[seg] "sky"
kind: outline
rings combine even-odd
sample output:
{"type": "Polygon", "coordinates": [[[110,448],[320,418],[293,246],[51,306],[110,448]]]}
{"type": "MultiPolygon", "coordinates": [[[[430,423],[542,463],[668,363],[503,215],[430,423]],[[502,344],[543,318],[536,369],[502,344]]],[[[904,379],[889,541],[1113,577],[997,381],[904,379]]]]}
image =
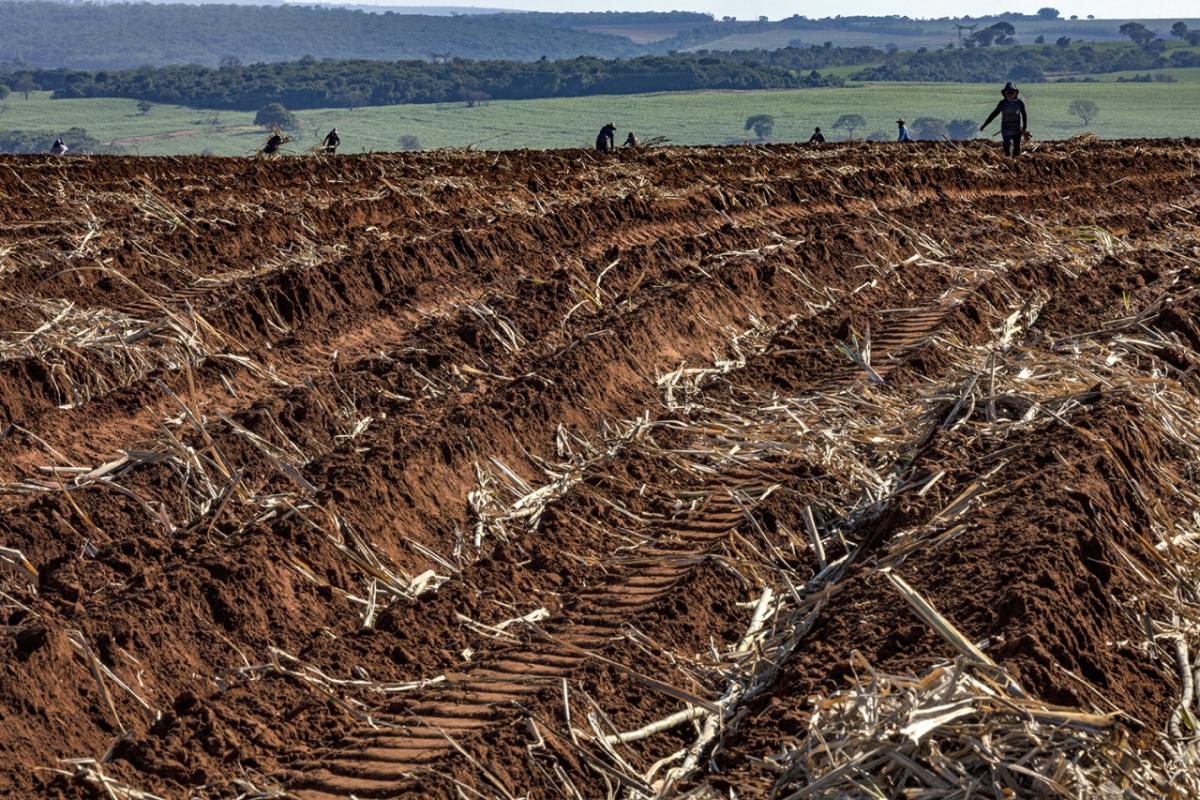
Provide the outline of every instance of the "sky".
{"type": "MultiPolygon", "coordinates": [[[[1200,4],[1193,0],[1156,0],[1152,3],[1137,3],[1130,0],[1072,0],[1068,3],[1058,3],[1048,0],[1037,2],[997,2],[993,0],[923,0],[917,4],[909,0],[857,0],[853,4],[837,3],[797,3],[786,0],[605,0],[581,3],[576,0],[481,0],[475,3],[463,3],[459,0],[448,0],[447,4],[468,5],[541,11],[569,11],[612,10],[616,11],[681,10],[708,12],[718,16],[734,16],[740,19],[752,19],[762,15],[775,19],[801,14],[810,17],[899,14],[927,18],[964,15],[979,16],[1006,11],[1032,13],[1046,5],[1057,8],[1064,17],[1075,14],[1082,18],[1090,14],[1100,18],[1195,18],[1200,15],[1200,4]]],[[[398,5],[401,0],[351,0],[356,3],[398,5]]],[[[427,5],[437,4],[437,0],[425,0],[427,5]]]]}

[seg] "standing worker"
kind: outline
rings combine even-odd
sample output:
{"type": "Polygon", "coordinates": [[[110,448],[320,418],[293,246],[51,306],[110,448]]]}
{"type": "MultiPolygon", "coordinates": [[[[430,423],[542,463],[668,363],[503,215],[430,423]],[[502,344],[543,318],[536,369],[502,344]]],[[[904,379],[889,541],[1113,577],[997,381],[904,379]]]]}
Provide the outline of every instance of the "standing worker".
{"type": "Polygon", "coordinates": [[[810,143],[825,143],[826,140],[821,131],[821,127],[816,127],[814,132],[808,141],[810,143]]]}
{"type": "Polygon", "coordinates": [[[333,128],[327,135],[324,140],[322,146],[322,151],[331,155],[335,154],[337,148],[340,144],[340,138],[336,128],[333,128]]]}
{"type": "Polygon", "coordinates": [[[65,155],[69,148],[68,147],[60,135],[53,143],[51,149],[51,153],[56,156],[60,156],[65,155]]]}
{"type": "Polygon", "coordinates": [[[596,140],[596,149],[600,152],[610,152],[615,150],[615,138],[616,126],[610,122],[602,128],[596,140]]]}
{"type": "Polygon", "coordinates": [[[1018,157],[1020,153],[1022,138],[1028,136],[1027,127],[1027,114],[1025,104],[1019,97],[1019,89],[1011,82],[1007,82],[1002,91],[1003,98],[980,128],[981,133],[999,114],[1002,122],[1001,131],[1005,156],[1018,157]]]}
{"type": "Polygon", "coordinates": [[[904,119],[901,118],[896,121],[898,126],[898,142],[911,142],[913,141],[909,133],[904,119]]]}

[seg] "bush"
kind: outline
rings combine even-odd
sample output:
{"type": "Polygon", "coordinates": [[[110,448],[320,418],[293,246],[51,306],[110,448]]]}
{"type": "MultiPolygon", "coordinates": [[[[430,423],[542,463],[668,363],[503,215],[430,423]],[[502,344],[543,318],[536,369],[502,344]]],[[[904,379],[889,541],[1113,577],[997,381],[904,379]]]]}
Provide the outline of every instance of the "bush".
{"type": "Polygon", "coordinates": [[[975,120],[969,119],[955,119],[948,123],[946,127],[950,138],[954,140],[962,141],[974,138],[977,132],[978,126],[975,120]]]}
{"type": "Polygon", "coordinates": [[[918,119],[913,123],[912,130],[912,137],[919,140],[940,140],[944,138],[948,138],[949,134],[946,124],[943,120],[936,118],[923,117],[918,119]]]}
{"type": "Polygon", "coordinates": [[[748,131],[752,130],[760,141],[766,141],[772,134],[775,122],[773,116],[764,114],[759,114],[747,118],[744,126],[744,130],[748,131]]]}
{"type": "Polygon", "coordinates": [[[1006,76],[1007,80],[1019,83],[1036,83],[1044,81],[1044,73],[1039,68],[1024,64],[1020,64],[1012,67],[1008,72],[1006,76]]]}
{"type": "Polygon", "coordinates": [[[400,136],[399,141],[399,146],[402,151],[417,151],[421,150],[421,145],[417,136],[409,134],[400,136]]]}
{"type": "Polygon", "coordinates": [[[277,127],[287,130],[296,130],[298,126],[298,121],[295,115],[288,111],[281,103],[269,103],[258,110],[254,120],[255,124],[264,127],[277,127]]]}

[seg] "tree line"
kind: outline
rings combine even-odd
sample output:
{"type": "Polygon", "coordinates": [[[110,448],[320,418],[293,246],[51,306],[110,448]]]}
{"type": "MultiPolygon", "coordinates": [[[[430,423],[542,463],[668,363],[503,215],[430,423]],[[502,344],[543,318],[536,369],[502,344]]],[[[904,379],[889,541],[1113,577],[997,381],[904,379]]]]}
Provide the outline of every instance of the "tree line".
{"type": "Polygon", "coordinates": [[[885,54],[879,65],[862,69],[850,76],[854,81],[990,82],[1004,80],[1039,82],[1056,73],[1097,74],[1126,71],[1200,66],[1200,51],[1182,47],[1172,49],[1161,39],[1142,45],[1092,47],[1061,40],[1052,45],[993,47],[970,49],[950,48],[885,54]]]}
{"type": "Polygon", "coordinates": [[[1049,45],[889,52],[875,48],[818,46],[762,51],[680,53],[624,59],[579,58],[530,62],[453,60],[443,63],[416,61],[320,60],[310,56],[292,62],[246,65],[228,61],[222,67],[176,66],[111,71],[35,70],[0,63],[0,80],[15,91],[52,90],[56,98],[116,97],[210,108],[252,110],[277,102],[290,109],[457,102],[474,105],[489,99],[524,99],[711,89],[734,90],[811,88],[843,85],[842,78],[820,73],[832,67],[876,63],[852,74],[854,81],[992,82],[1001,81],[1038,82],[1055,73],[1081,74],[1200,66],[1200,51],[1184,47],[1169,48],[1157,39],[1146,45],[1104,46],[1049,45]]]}
{"type": "Polygon", "coordinates": [[[254,110],[275,102],[289,109],[453,102],[473,104],[490,99],[523,99],[710,89],[729,90],[788,89],[842,85],[843,80],[811,70],[797,70],[760,61],[697,55],[672,55],[610,60],[583,57],[569,60],[529,62],[456,60],[442,64],[417,61],[321,61],[311,57],[288,63],[225,66],[217,69],[195,66],[148,68],[127,71],[19,70],[0,78],[17,91],[30,86],[54,92],[54,98],[118,97],[219,109],[254,110]]]}

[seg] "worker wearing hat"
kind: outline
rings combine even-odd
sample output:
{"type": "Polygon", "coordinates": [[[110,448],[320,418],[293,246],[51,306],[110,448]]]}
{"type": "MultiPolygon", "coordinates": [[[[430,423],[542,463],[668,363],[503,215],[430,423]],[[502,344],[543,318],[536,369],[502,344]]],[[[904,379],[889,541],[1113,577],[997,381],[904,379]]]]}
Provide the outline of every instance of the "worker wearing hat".
{"type": "Polygon", "coordinates": [[[1025,105],[1019,94],[1019,89],[1011,82],[1007,82],[1002,91],[1003,98],[979,129],[983,131],[997,116],[1001,116],[1001,133],[1005,155],[1019,156],[1022,138],[1028,135],[1027,130],[1028,119],[1025,105]]]}
{"type": "Polygon", "coordinates": [[[616,125],[609,121],[601,130],[596,139],[596,149],[600,152],[610,152],[615,150],[615,139],[616,125]]]}
{"type": "Polygon", "coordinates": [[[896,120],[898,127],[898,142],[911,142],[912,139],[906,126],[906,121],[902,118],[896,120]]]}

